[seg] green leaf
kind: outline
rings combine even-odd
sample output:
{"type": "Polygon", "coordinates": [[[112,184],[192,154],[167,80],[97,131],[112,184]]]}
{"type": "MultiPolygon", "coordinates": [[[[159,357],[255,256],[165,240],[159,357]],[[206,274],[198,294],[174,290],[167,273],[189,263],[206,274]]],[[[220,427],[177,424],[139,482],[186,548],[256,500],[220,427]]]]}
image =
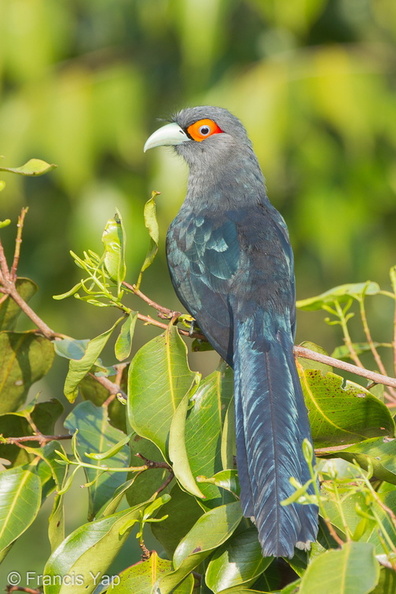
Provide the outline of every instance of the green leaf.
{"type": "Polygon", "coordinates": [[[190,388],[197,375],[189,369],[187,358],[187,349],[176,328],[170,324],[166,332],[147,343],[137,352],[130,365],[128,381],[128,413],[131,427],[140,435],[154,442],[165,456],[167,455],[167,447],[168,437],[173,415],[182,399],[190,388]]]}
{"type": "Polygon", "coordinates": [[[125,321],[121,327],[120,333],[116,341],[115,346],[115,352],[116,358],[120,361],[127,359],[130,355],[132,347],[132,341],[134,333],[138,312],[132,311],[127,317],[125,321]]]}
{"type": "Polygon", "coordinates": [[[0,413],[14,411],[24,403],[31,385],[43,377],[51,368],[54,356],[54,350],[51,341],[45,338],[29,332],[18,333],[5,331],[0,333],[0,358],[1,362],[0,371],[0,413]]]}
{"type": "Polygon", "coordinates": [[[396,591],[396,572],[393,570],[385,567],[381,567],[380,572],[380,578],[378,583],[376,587],[371,592],[371,594],[394,594],[396,591]]]}
{"type": "MultiPolygon", "coordinates": [[[[339,359],[352,359],[350,347],[342,344],[341,346],[335,348],[331,355],[333,357],[339,359]]],[[[371,351],[371,346],[368,342],[356,342],[351,344],[354,351],[357,355],[367,352],[371,351]]],[[[377,348],[383,345],[377,342],[373,342],[372,345],[377,348]]]]}
{"type": "MultiPolygon", "coordinates": [[[[148,560],[133,565],[119,574],[120,581],[116,585],[107,590],[108,594],[129,594],[133,593],[140,594],[152,594],[154,585],[158,579],[170,573],[173,569],[171,561],[160,558],[154,550],[148,560]]],[[[173,592],[173,594],[192,594],[194,589],[194,579],[191,573],[173,592]]]]}
{"type": "MultiPolygon", "coordinates": [[[[3,228],[7,226],[11,223],[11,220],[9,219],[5,219],[4,221],[0,221],[0,228],[3,228]]],[[[1,191],[5,188],[6,184],[4,181],[5,180],[0,180],[0,191],[1,191]]]]}
{"type": "Polygon", "coordinates": [[[201,516],[192,528],[180,542],[174,553],[173,562],[175,571],[159,581],[157,585],[162,594],[168,594],[215,549],[226,541],[233,533],[242,519],[242,512],[239,502],[233,502],[216,508],[207,512],[201,516]]]}
{"type": "MultiPolygon", "coordinates": [[[[392,484],[396,484],[396,439],[382,438],[373,438],[368,440],[362,441],[351,446],[336,453],[337,457],[341,458],[350,462],[356,460],[361,467],[367,470],[371,466],[374,472],[374,475],[378,480],[385,481],[392,484]]],[[[329,457],[334,457],[334,451],[329,455],[329,457]]]]}
{"type": "Polygon", "coordinates": [[[226,410],[222,432],[220,450],[221,448],[221,457],[223,469],[235,469],[236,447],[235,418],[235,413],[234,400],[232,398],[226,410]]]}
{"type": "Polygon", "coordinates": [[[83,357],[77,360],[74,359],[70,360],[68,373],[65,381],[64,390],[65,395],[70,402],[74,402],[76,395],[76,389],[78,385],[90,370],[99,357],[113,331],[123,318],[119,318],[110,329],[89,341],[83,357]]]}
{"type": "Polygon", "coordinates": [[[210,478],[202,476],[197,476],[198,483],[209,483],[215,485],[232,493],[239,496],[239,487],[238,474],[237,470],[226,469],[215,474],[210,478]]]}
{"type": "Polygon", "coordinates": [[[118,487],[126,481],[127,472],[102,471],[103,462],[99,460],[96,461],[86,455],[92,453],[101,453],[113,449],[118,452],[111,459],[107,459],[105,465],[121,469],[129,465],[129,447],[125,444],[119,449],[119,443],[125,440],[125,434],[111,426],[108,421],[106,409],[97,407],[87,400],[77,405],[65,420],[64,425],[71,433],[78,431],[76,438],[76,445],[78,453],[82,460],[96,466],[96,468],[84,468],[88,483],[92,483],[89,487],[89,518],[94,517],[100,508],[111,499],[118,487]]]}
{"type": "Polygon", "coordinates": [[[150,199],[146,203],[144,209],[144,219],[145,225],[148,230],[150,238],[150,243],[149,248],[139,274],[138,280],[136,284],[136,288],[139,288],[142,280],[143,273],[153,262],[158,251],[159,235],[159,228],[156,213],[156,204],[155,200],[159,192],[153,191],[150,199]]]}
{"type": "Polygon", "coordinates": [[[117,210],[114,218],[109,220],[106,225],[102,237],[102,241],[105,247],[104,258],[105,266],[112,280],[116,281],[119,291],[122,283],[124,281],[126,273],[125,254],[125,232],[121,216],[118,210],[117,210]]]}
{"type": "MultiPolygon", "coordinates": [[[[201,498],[205,497],[196,483],[190,467],[185,444],[185,423],[187,411],[190,399],[190,392],[187,392],[174,414],[172,419],[169,436],[169,457],[172,463],[172,467],[176,477],[183,488],[191,494],[201,498]]],[[[195,391],[195,385],[191,390],[195,391]]]]}
{"type": "MultiPolygon", "coordinates": [[[[0,305],[0,330],[14,330],[18,316],[19,316],[22,310],[10,296],[7,296],[0,305]]],[[[38,287],[34,282],[27,278],[18,278],[16,281],[16,288],[19,294],[23,299],[27,303],[36,292],[38,287]]]]}
{"type": "Polygon", "coordinates": [[[151,529],[155,537],[161,544],[171,558],[176,548],[181,540],[189,532],[200,516],[204,513],[201,506],[196,502],[195,498],[191,496],[184,491],[176,484],[170,492],[171,500],[162,507],[160,511],[161,515],[166,514],[168,517],[161,522],[152,525],[151,529]]]}
{"type": "Polygon", "coordinates": [[[272,562],[274,558],[263,558],[256,529],[250,529],[234,536],[224,545],[217,550],[209,562],[205,577],[205,581],[209,588],[217,594],[225,589],[243,585],[247,587],[253,584],[261,574],[272,562]]]}
{"type": "Polygon", "coordinates": [[[324,447],[331,445],[352,443],[376,436],[394,436],[394,423],[387,407],[367,390],[354,382],[346,381],[340,376],[333,373],[322,374],[319,370],[308,369],[303,371],[300,367],[299,374],[309,415],[313,439],[316,447],[324,447]]]}
{"type": "Polygon", "coordinates": [[[100,582],[101,578],[125,542],[134,524],[138,521],[147,504],[146,502],[140,505],[83,525],[70,534],[53,553],[48,560],[43,572],[48,578],[48,583],[44,583],[44,594],[70,594],[70,581],[60,579],[65,576],[79,576],[79,580],[74,582],[72,586],[73,594],[89,594],[93,592],[100,582]]]}
{"type": "Polygon", "coordinates": [[[202,483],[197,487],[195,480],[200,475],[211,477],[222,469],[221,454],[221,436],[224,417],[233,392],[232,380],[233,376],[231,369],[222,365],[220,369],[215,371],[202,381],[191,397],[189,410],[187,415],[187,401],[185,402],[183,411],[179,410],[184,404],[180,404],[172,422],[169,443],[169,454],[172,461],[175,475],[181,483],[184,488],[199,497],[205,497],[205,504],[212,506],[222,503],[223,492],[213,484],[207,483],[202,483]],[[195,484],[195,491],[191,490],[195,484]],[[187,477],[193,480],[186,481],[187,477]],[[210,505],[209,500],[213,500],[210,505]]]}
{"type": "Polygon", "coordinates": [[[368,594],[376,585],[379,579],[379,565],[375,558],[373,546],[368,543],[350,542],[343,545],[342,549],[327,551],[312,561],[302,579],[299,594],[335,594],[368,594]]]}
{"type": "Polygon", "coordinates": [[[36,517],[40,508],[41,500],[41,483],[39,477],[30,471],[20,467],[0,472],[0,560],[4,557],[9,547],[32,523],[36,517]]]}
{"type": "Polygon", "coordinates": [[[57,355],[70,360],[70,359],[81,360],[86,352],[90,339],[81,339],[79,340],[66,338],[64,339],[54,341],[54,348],[57,355]]]}
{"type": "Polygon", "coordinates": [[[44,161],[40,159],[31,159],[23,165],[19,167],[15,168],[8,168],[0,167],[0,171],[9,172],[18,174],[26,176],[37,176],[42,175],[56,168],[58,166],[54,164],[49,164],[44,161]]]}
{"type": "Polygon", "coordinates": [[[315,297],[297,301],[297,307],[303,310],[312,311],[322,309],[327,305],[336,301],[341,302],[345,301],[352,297],[360,301],[365,295],[376,295],[380,290],[379,286],[376,282],[366,281],[368,282],[360,283],[346,284],[335,287],[315,297]]]}

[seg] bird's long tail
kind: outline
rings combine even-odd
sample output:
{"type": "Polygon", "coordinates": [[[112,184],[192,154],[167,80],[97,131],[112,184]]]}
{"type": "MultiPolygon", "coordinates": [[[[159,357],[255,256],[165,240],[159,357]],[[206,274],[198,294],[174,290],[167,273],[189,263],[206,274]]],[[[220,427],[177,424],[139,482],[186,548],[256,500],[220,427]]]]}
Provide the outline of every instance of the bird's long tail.
{"type": "Polygon", "coordinates": [[[293,346],[291,330],[287,326],[283,317],[277,320],[265,312],[256,313],[254,317],[235,323],[234,346],[234,368],[238,472],[240,478],[242,507],[245,516],[254,518],[264,556],[293,557],[295,544],[316,540],[318,517],[317,506],[295,503],[281,507],[280,502],[295,492],[289,481],[289,477],[294,477],[303,484],[309,479],[308,469],[302,454],[302,443],[305,437],[311,440],[307,413],[293,355],[293,346]]]}

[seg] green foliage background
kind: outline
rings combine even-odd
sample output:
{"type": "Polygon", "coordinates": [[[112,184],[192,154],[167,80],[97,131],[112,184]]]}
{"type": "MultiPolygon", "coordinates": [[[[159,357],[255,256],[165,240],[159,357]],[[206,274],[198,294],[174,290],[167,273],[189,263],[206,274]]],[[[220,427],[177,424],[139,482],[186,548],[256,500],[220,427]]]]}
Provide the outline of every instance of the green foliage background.
{"type": "MultiPolygon", "coordinates": [[[[396,78],[396,6],[393,0],[121,0],[0,0],[0,130],[2,166],[14,166],[34,156],[58,164],[57,171],[32,181],[4,175],[7,185],[0,198],[0,218],[15,217],[23,204],[31,207],[25,232],[20,274],[26,274],[41,286],[34,305],[52,327],[81,339],[102,332],[105,321],[94,309],[76,301],[54,302],[50,296],[68,289],[79,278],[68,254],[70,248],[78,253],[98,242],[104,223],[113,215],[116,206],[122,211],[130,242],[127,254],[130,275],[139,270],[148,246],[142,223],[143,204],[153,189],[162,191],[157,203],[162,237],[184,196],[185,168],[167,149],[144,156],[141,149],[147,137],[157,126],[156,118],[166,118],[182,106],[208,103],[226,106],[244,121],[267,179],[270,198],[287,219],[295,251],[298,297],[302,299],[342,283],[372,279],[386,285],[390,266],[395,263],[396,185],[396,110],[394,97],[396,78]]],[[[178,307],[167,275],[163,249],[145,278],[144,291],[170,307],[178,307]]],[[[299,313],[299,338],[325,343],[323,325],[316,329],[314,314],[299,313]]],[[[12,245],[13,231],[5,230],[5,237],[12,245]]],[[[389,314],[378,306],[378,320],[389,314]]],[[[143,333],[139,326],[136,347],[143,333]]]]}

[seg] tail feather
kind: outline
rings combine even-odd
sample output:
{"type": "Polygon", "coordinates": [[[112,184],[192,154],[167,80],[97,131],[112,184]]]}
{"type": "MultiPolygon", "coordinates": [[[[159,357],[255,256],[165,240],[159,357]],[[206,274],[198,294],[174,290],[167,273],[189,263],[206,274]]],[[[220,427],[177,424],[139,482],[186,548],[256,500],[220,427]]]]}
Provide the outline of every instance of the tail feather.
{"type": "Polygon", "coordinates": [[[294,490],[289,481],[291,476],[303,483],[309,479],[308,469],[302,453],[302,443],[305,438],[311,439],[307,414],[293,356],[293,347],[290,328],[285,327],[284,318],[275,321],[266,313],[260,311],[260,315],[235,324],[234,349],[235,392],[237,447],[237,460],[241,486],[241,501],[244,515],[254,517],[264,555],[292,557],[296,543],[315,540],[317,531],[317,508],[313,505],[303,505],[296,503],[281,507],[280,502],[290,496],[294,490]]]}

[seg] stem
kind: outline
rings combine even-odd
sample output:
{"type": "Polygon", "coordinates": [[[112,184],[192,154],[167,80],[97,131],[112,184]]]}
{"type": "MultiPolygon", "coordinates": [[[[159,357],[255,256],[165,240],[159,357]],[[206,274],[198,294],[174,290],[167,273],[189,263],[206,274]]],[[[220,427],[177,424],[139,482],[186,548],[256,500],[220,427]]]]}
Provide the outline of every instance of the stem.
{"type": "Polygon", "coordinates": [[[344,335],[344,341],[346,345],[350,352],[351,357],[354,361],[357,366],[363,368],[364,367],[359,358],[353,346],[353,345],[345,317],[344,312],[340,306],[339,302],[335,302],[337,314],[340,320],[340,324],[344,335]]]}
{"type": "Polygon", "coordinates": [[[159,312],[160,312],[170,318],[172,318],[177,313],[180,315],[180,312],[176,312],[157,303],[153,300],[147,296],[134,285],[132,285],[124,281],[122,284],[124,286],[133,293],[159,312]]]}
{"type": "Polygon", "coordinates": [[[44,445],[51,441],[55,441],[71,439],[72,435],[48,435],[39,434],[35,435],[16,437],[10,437],[4,438],[1,443],[6,444],[13,444],[17,445],[20,443],[32,441],[36,441],[40,443],[40,445],[44,445]]]}
{"type": "Polygon", "coordinates": [[[89,373],[89,375],[109,391],[110,395],[114,395],[126,401],[127,397],[126,393],[122,390],[118,384],[110,381],[107,377],[103,376],[97,376],[93,373],[89,373]]]}
{"type": "Polygon", "coordinates": [[[19,264],[20,252],[22,241],[22,236],[23,228],[25,217],[28,211],[28,206],[21,209],[21,213],[18,218],[17,229],[17,234],[16,238],[15,245],[14,257],[10,273],[11,279],[16,280],[18,264],[19,264]]]}
{"type": "Polygon", "coordinates": [[[368,324],[364,302],[364,297],[358,301],[359,303],[360,313],[364,332],[371,351],[376,362],[379,370],[383,375],[387,375],[387,372],[384,366],[380,356],[374,344],[368,324]]]}

